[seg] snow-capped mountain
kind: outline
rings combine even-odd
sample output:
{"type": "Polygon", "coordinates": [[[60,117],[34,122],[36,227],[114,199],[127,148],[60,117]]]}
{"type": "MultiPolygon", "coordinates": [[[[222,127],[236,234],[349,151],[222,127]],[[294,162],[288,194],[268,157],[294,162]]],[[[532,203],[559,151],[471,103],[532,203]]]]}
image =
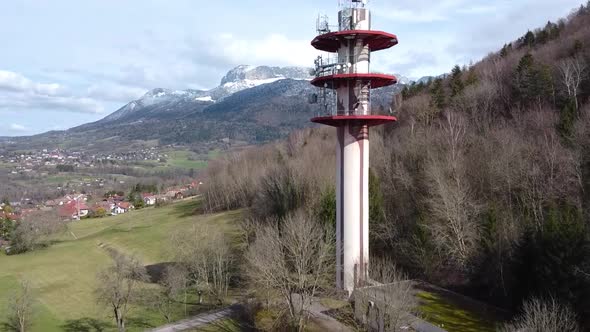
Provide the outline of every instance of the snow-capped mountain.
{"type": "Polygon", "coordinates": [[[275,82],[283,79],[306,80],[311,80],[310,72],[310,68],[296,67],[272,67],[264,66],[256,67],[245,65],[241,65],[231,70],[223,77],[219,86],[211,91],[211,95],[214,100],[219,100],[239,91],[261,85],[275,82]]]}
{"type": "Polygon", "coordinates": [[[99,121],[99,123],[105,123],[133,117],[137,122],[156,115],[163,117],[173,114],[178,115],[179,111],[184,113],[195,112],[213,103],[218,102],[237,92],[262,85],[276,82],[284,79],[303,80],[311,80],[309,68],[293,67],[273,67],[263,66],[257,67],[242,65],[231,70],[223,77],[219,86],[207,91],[199,90],[172,90],[160,88],[153,89],[137,100],[131,102],[110,115],[99,121]]]}
{"type": "MultiPolygon", "coordinates": [[[[131,102],[112,114],[101,120],[71,129],[61,134],[70,139],[79,138],[80,142],[111,140],[116,137],[116,142],[157,141],[161,144],[189,144],[232,140],[238,142],[254,143],[265,142],[283,137],[296,128],[303,128],[311,125],[309,119],[319,114],[321,106],[307,102],[310,95],[319,92],[310,83],[309,69],[292,67],[283,68],[264,66],[260,67],[238,66],[227,73],[221,80],[219,86],[209,90],[185,90],[153,89],[140,98],[131,102]]],[[[409,80],[401,75],[396,75],[401,83],[373,91],[371,97],[372,107],[386,111],[391,105],[393,95],[401,90],[409,80]]]]}

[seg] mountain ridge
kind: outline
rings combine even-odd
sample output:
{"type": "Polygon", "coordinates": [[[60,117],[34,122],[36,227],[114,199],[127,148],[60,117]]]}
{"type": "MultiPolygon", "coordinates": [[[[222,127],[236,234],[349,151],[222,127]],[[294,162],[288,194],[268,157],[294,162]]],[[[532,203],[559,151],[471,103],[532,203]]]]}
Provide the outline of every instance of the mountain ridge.
{"type": "MultiPolygon", "coordinates": [[[[149,91],[141,97],[128,103],[114,112],[97,121],[74,127],[64,131],[52,131],[32,136],[15,138],[5,142],[17,142],[16,146],[42,148],[56,146],[78,148],[108,149],[111,142],[124,143],[158,142],[158,144],[217,144],[228,140],[250,144],[261,143],[287,136],[292,130],[312,126],[308,119],[318,114],[319,107],[308,103],[309,95],[318,91],[310,83],[310,68],[300,67],[281,67],[240,65],[230,70],[222,77],[218,86],[208,90],[175,90],[163,88],[156,88],[149,91]]],[[[393,95],[401,90],[410,80],[397,74],[400,83],[390,87],[375,90],[372,94],[372,104],[374,108],[387,109],[391,104],[393,95]]]]}

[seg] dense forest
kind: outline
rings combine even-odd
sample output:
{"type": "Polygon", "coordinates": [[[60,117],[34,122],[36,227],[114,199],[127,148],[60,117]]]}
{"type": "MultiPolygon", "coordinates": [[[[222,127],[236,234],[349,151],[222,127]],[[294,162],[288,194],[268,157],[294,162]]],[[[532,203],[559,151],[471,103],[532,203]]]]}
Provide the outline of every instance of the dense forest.
{"type": "MultiPolygon", "coordinates": [[[[574,11],[568,18],[531,31],[470,67],[455,67],[449,75],[428,82],[409,86],[403,92],[403,102],[394,104],[400,122],[371,132],[370,216],[372,256],[390,258],[411,276],[475,297],[516,314],[524,301],[533,297],[554,299],[573,307],[585,327],[590,325],[590,8],[589,4],[574,11]]],[[[335,146],[333,129],[313,128],[293,133],[286,141],[267,145],[227,156],[211,164],[205,202],[206,208],[212,211],[248,207],[254,218],[275,217],[276,221],[299,209],[311,211],[325,223],[333,223],[335,212],[334,181],[335,146]]]]}

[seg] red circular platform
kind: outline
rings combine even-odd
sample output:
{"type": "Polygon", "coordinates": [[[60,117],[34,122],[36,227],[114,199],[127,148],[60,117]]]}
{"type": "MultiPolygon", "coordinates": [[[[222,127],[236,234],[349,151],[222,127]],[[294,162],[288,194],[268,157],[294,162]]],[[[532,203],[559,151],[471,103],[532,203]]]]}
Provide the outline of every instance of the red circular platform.
{"type": "Polygon", "coordinates": [[[365,74],[339,74],[323,76],[317,77],[311,81],[311,84],[317,87],[323,87],[333,89],[337,89],[341,83],[352,80],[353,81],[362,81],[371,83],[371,88],[379,88],[392,85],[397,83],[397,78],[392,75],[382,74],[369,73],[365,74]]]}
{"type": "Polygon", "coordinates": [[[319,50],[333,53],[338,51],[341,45],[342,40],[353,39],[363,39],[369,46],[370,51],[377,51],[390,48],[398,44],[398,40],[396,35],[381,31],[365,30],[348,30],[344,31],[340,31],[332,32],[315,37],[311,44],[315,48],[319,50]]]}
{"type": "Polygon", "coordinates": [[[356,122],[360,124],[367,125],[370,127],[392,122],[396,122],[397,118],[393,116],[377,115],[340,115],[336,116],[332,116],[316,117],[311,119],[312,122],[335,127],[339,127],[343,126],[349,122],[356,122]]]}

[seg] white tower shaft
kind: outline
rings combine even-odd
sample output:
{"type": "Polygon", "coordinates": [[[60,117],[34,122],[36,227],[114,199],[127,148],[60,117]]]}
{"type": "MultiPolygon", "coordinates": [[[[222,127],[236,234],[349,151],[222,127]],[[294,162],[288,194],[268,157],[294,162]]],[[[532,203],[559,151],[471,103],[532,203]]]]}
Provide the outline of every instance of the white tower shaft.
{"type": "MultiPolygon", "coordinates": [[[[369,208],[368,185],[369,155],[369,126],[350,122],[346,125],[338,128],[337,175],[337,253],[337,288],[346,290],[350,293],[358,286],[368,279],[369,253],[369,208]]],[[[358,80],[351,80],[337,88],[337,114],[342,115],[365,115],[370,114],[370,88],[369,83],[358,80]]],[[[370,58],[369,47],[360,39],[350,39],[346,43],[342,43],[338,52],[339,62],[347,64],[346,74],[369,74],[370,58]]],[[[352,30],[370,30],[370,12],[364,8],[346,8],[339,12],[339,23],[341,31],[352,30]]]]}
{"type": "Polygon", "coordinates": [[[369,255],[369,163],[369,130],[367,125],[357,125],[351,124],[337,128],[338,145],[337,152],[337,186],[336,190],[337,196],[336,226],[337,246],[337,288],[347,290],[350,294],[358,286],[364,283],[368,277],[369,255]]]}

